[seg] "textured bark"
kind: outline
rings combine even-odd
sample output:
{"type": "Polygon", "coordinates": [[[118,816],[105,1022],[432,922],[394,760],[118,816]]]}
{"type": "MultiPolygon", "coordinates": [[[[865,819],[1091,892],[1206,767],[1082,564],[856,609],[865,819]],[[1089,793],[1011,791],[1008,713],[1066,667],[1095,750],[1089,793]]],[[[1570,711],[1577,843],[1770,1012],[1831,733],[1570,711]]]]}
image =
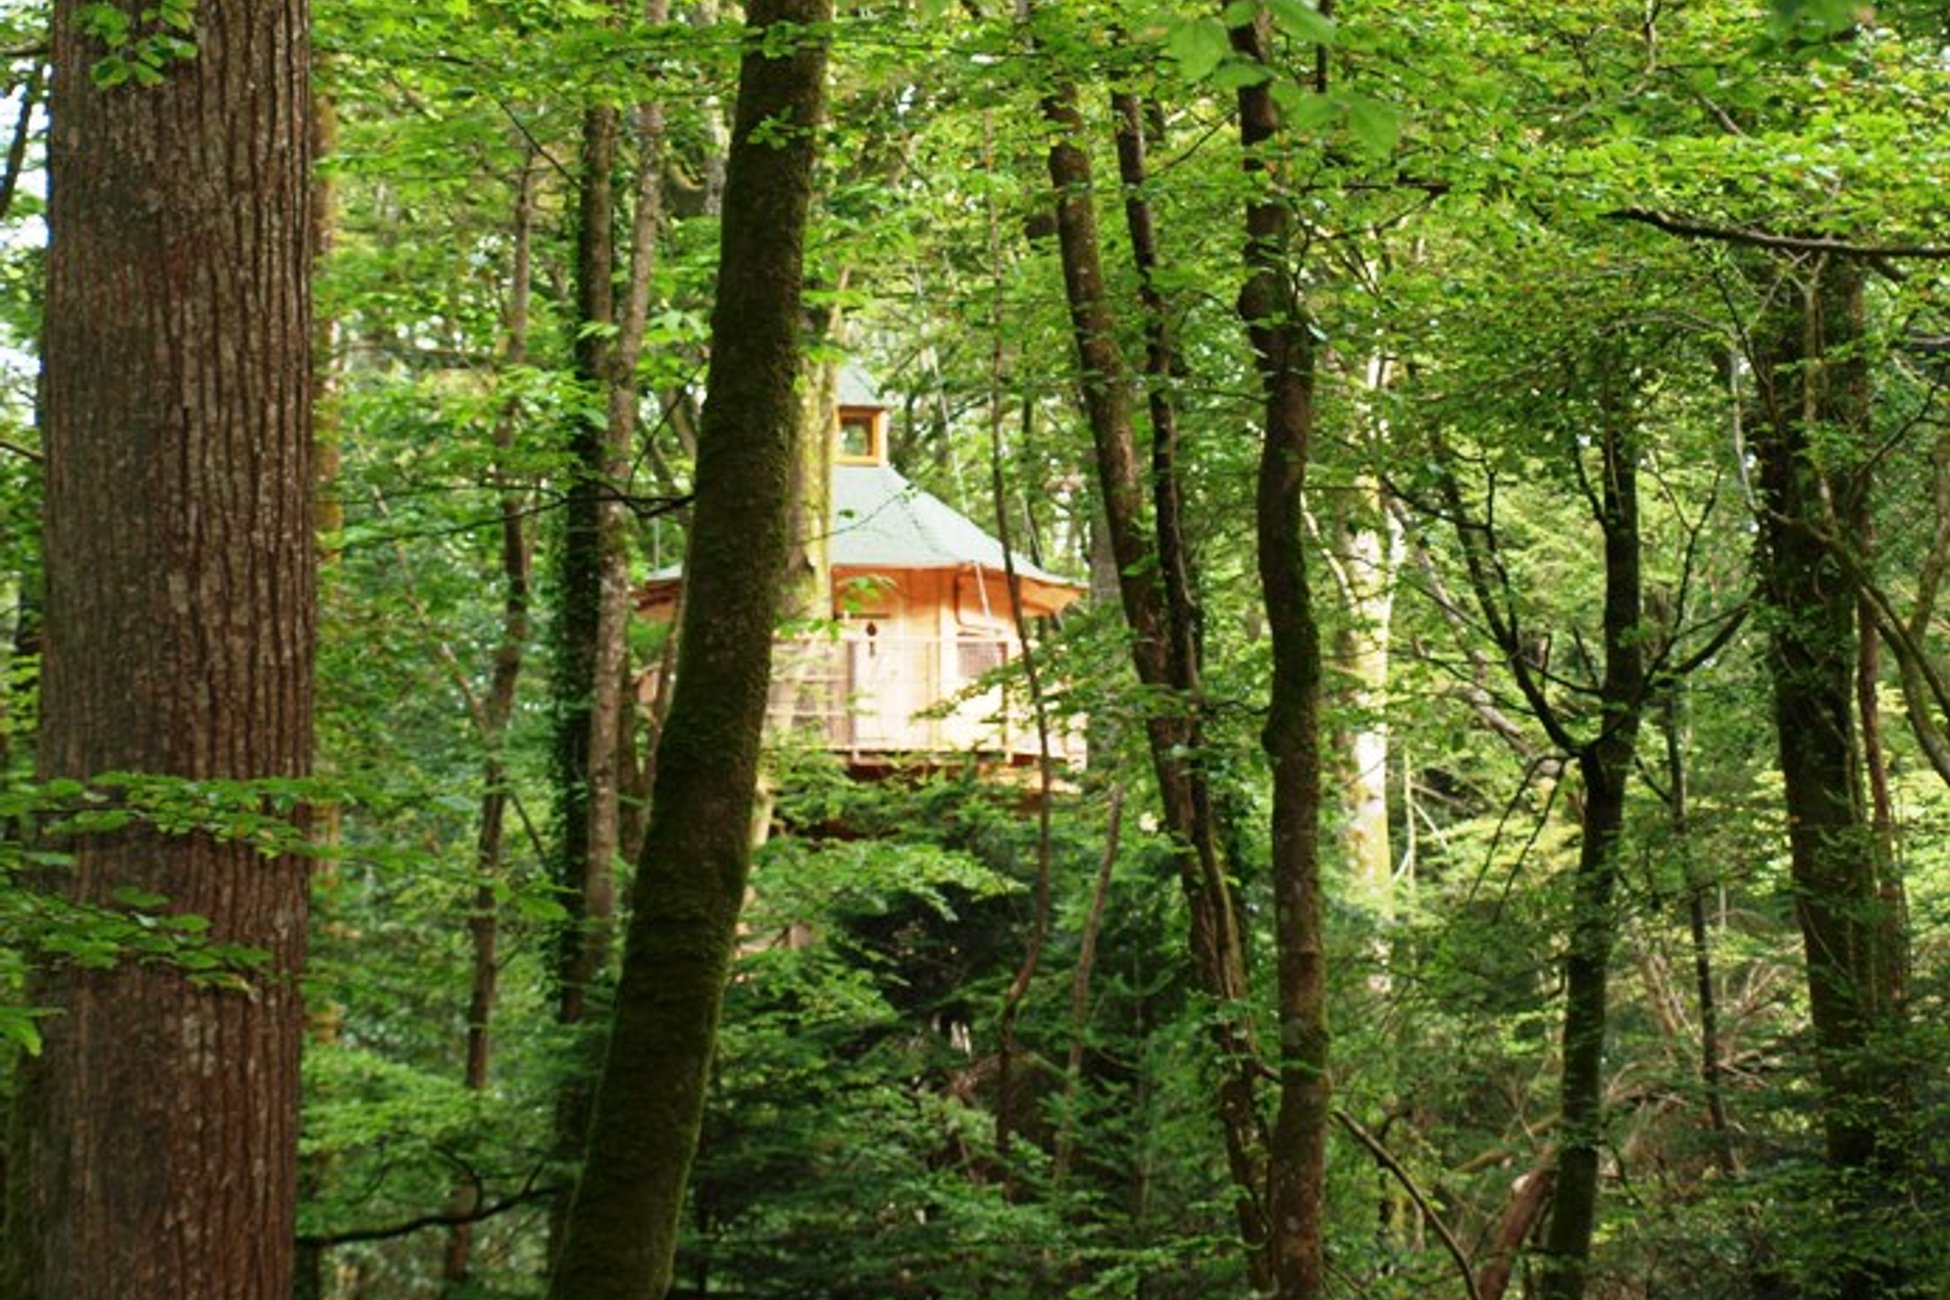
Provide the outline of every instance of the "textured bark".
{"type": "MultiPolygon", "coordinates": [[[[614,793],[614,780],[602,785],[603,771],[591,771],[599,696],[598,669],[612,497],[605,475],[610,464],[607,420],[578,415],[570,434],[571,475],[564,507],[565,523],[556,618],[556,804],[558,871],[569,913],[558,963],[558,1017],[567,1024],[585,1020],[589,987],[601,963],[614,910],[607,853],[598,861],[591,840],[604,813],[598,802],[614,793]]],[[[584,113],[576,224],[577,335],[574,356],[577,379],[607,407],[608,379],[614,365],[614,173],[620,117],[613,105],[595,105],[584,113]]]]}
{"type": "MultiPolygon", "coordinates": [[[[1080,144],[1083,127],[1073,86],[1054,89],[1042,102],[1043,117],[1057,130],[1048,157],[1068,307],[1079,358],[1082,398],[1094,445],[1098,485],[1105,511],[1107,538],[1137,677],[1147,689],[1177,693],[1179,708],[1154,712],[1145,720],[1148,746],[1160,790],[1163,817],[1191,914],[1191,946],[1199,988],[1219,1006],[1212,1030],[1222,1061],[1217,1097],[1242,1240],[1248,1245],[1255,1284],[1264,1285],[1266,1135],[1255,1097],[1259,1064],[1243,1002],[1249,993],[1237,904],[1220,855],[1208,783],[1199,765],[1194,698],[1197,686],[1192,613],[1186,612],[1177,632],[1144,521],[1144,493],[1135,448],[1130,388],[1101,267],[1089,157],[1080,144]]],[[[1167,503],[1176,502],[1176,474],[1167,503]]]]}
{"type": "MultiPolygon", "coordinates": [[[[567,915],[558,934],[553,963],[557,1020],[576,1027],[587,1022],[590,988],[605,963],[613,927],[614,895],[609,856],[596,857],[593,830],[603,815],[597,801],[614,798],[615,782],[599,787],[605,773],[591,770],[599,696],[597,676],[604,600],[606,503],[607,421],[578,411],[568,435],[569,464],[554,609],[552,673],[554,872],[567,915]]],[[[604,103],[584,111],[575,223],[577,332],[573,363],[578,383],[597,400],[603,399],[613,356],[614,169],[619,125],[617,109],[604,103]]],[[[581,1148],[588,1125],[596,1044],[578,1039],[576,1057],[564,1074],[555,1102],[556,1154],[565,1163],[581,1148]]],[[[552,1260],[560,1249],[568,1212],[566,1196],[551,1205],[547,1252],[552,1260]]]]}
{"type": "MultiPolygon", "coordinates": [[[[1847,261],[1820,261],[1811,268],[1809,282],[1757,330],[1755,448],[1762,508],[1758,553],[1761,590],[1770,607],[1769,670],[1788,818],[1791,871],[1805,954],[1828,1162],[1838,1175],[1837,1220],[1850,1233],[1887,1233],[1863,1218],[1878,1199],[1897,1200],[1910,1159],[1910,1102],[1895,1039],[1902,1020],[1896,986],[1901,932],[1883,917],[1881,848],[1859,787],[1853,692],[1858,640],[1855,589],[1826,542],[1837,501],[1845,511],[1852,486],[1845,467],[1823,465],[1815,446],[1842,433],[1866,431],[1869,414],[1868,362],[1858,346],[1864,333],[1863,270],[1847,261]]],[[[1868,1300],[1893,1284],[1887,1270],[1862,1262],[1860,1250],[1854,1262],[1838,1266],[1837,1284],[1843,1300],[1868,1300]]]]}
{"type": "Polygon", "coordinates": [[[779,586],[788,544],[788,482],[797,415],[803,245],[826,59],[822,36],[805,26],[830,19],[830,0],[752,0],[726,185],[719,279],[675,686],[658,758],[653,802],[610,1036],[583,1169],[550,1288],[555,1300],[644,1300],[669,1290],[682,1195],[697,1142],[708,1071],[749,868],[749,815],[755,790],[779,586]]]}
{"type": "MultiPolygon", "coordinates": [[[[314,531],[317,537],[321,575],[339,563],[344,521],[341,443],[332,343],[335,321],[315,312],[313,320],[314,365],[313,428],[314,531]]],[[[321,851],[311,868],[311,897],[333,898],[340,880],[341,808],[334,804],[319,811],[313,822],[313,839],[321,851]]],[[[316,167],[312,181],[313,268],[321,267],[331,253],[337,208],[335,177],[328,167],[316,167]]],[[[326,1248],[300,1240],[295,1253],[293,1300],[322,1300],[325,1293],[326,1248]]],[[[307,1051],[339,1040],[345,1008],[329,996],[312,1000],[307,1008],[307,1051]]],[[[338,149],[336,104],[323,93],[313,95],[311,133],[314,162],[332,158],[338,149]]],[[[299,1200],[308,1200],[329,1181],[334,1160],[330,1151],[319,1151],[300,1158],[299,1200]]],[[[343,927],[329,921],[314,932],[335,936],[343,927]]],[[[321,71],[329,56],[319,56],[321,71]]]]}
{"type": "MultiPolygon", "coordinates": [[[[1245,280],[1238,303],[1262,386],[1264,427],[1255,507],[1259,573],[1272,643],[1273,678],[1262,742],[1272,768],[1272,845],[1270,873],[1275,905],[1281,1097],[1274,1125],[1269,1193],[1271,1273],[1276,1294],[1288,1300],[1314,1300],[1326,1293],[1323,1229],[1327,1130],[1331,1111],[1324,919],[1318,848],[1322,778],[1320,737],[1321,647],[1310,582],[1302,502],[1315,419],[1313,327],[1291,269],[1292,213],[1275,185],[1263,184],[1245,207],[1245,280]]],[[[1245,170],[1256,179],[1270,180],[1265,150],[1280,132],[1279,113],[1267,83],[1241,87],[1237,94],[1245,170]]],[[[1262,10],[1250,23],[1230,29],[1233,49],[1258,64],[1271,65],[1270,20],[1262,10]]]]}
{"type": "MultiPolygon", "coordinates": [[[[80,33],[77,2],[56,4],[45,385],[47,595],[40,773],[51,780],[126,771],[189,778],[297,778],[309,772],[315,595],[312,520],[308,10],[303,0],[202,0],[196,11],[197,58],[170,65],[158,87],[97,89],[89,70],[104,52],[80,33]]],[[[206,916],[212,940],[261,947],[268,959],[237,987],[198,985],[165,963],[128,961],[103,972],[44,966],[31,998],[50,1007],[44,1054],[23,1069],[9,1192],[6,1295],[26,1300],[134,1297],[258,1300],[291,1292],[306,875],[303,863],[198,833],[165,836],[134,829],[63,840],[76,862],[60,881],[81,901],[113,909],[122,887],[166,895],[170,911],[206,916]]]]}

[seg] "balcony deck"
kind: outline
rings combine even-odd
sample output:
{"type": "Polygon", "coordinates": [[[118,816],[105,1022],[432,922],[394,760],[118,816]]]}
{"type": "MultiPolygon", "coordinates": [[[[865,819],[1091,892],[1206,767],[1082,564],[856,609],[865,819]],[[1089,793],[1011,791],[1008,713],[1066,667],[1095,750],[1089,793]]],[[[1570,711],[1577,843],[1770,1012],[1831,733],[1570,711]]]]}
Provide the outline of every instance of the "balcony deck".
{"type": "MultiPolygon", "coordinates": [[[[965,637],[950,639],[866,635],[849,628],[844,635],[782,639],[775,644],[766,729],[774,737],[793,734],[841,757],[850,767],[869,768],[923,765],[934,759],[967,758],[1010,765],[1034,764],[1039,752],[1034,716],[1020,688],[982,680],[1008,664],[1017,651],[1013,639],[965,637]]],[[[1085,757],[1083,736],[1071,719],[1052,719],[1051,754],[1058,763],[1081,767],[1085,757]]],[[[656,694],[655,670],[641,683],[644,699],[656,694]]]]}

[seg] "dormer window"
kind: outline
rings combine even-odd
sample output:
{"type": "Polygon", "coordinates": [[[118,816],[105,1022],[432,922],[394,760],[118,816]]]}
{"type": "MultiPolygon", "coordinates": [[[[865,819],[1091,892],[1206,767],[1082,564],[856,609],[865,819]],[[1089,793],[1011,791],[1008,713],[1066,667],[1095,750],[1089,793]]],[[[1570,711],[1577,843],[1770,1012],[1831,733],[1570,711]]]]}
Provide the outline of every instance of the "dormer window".
{"type": "Polygon", "coordinates": [[[886,462],[886,410],[874,407],[844,406],[840,408],[836,460],[842,464],[880,465],[886,462]]]}

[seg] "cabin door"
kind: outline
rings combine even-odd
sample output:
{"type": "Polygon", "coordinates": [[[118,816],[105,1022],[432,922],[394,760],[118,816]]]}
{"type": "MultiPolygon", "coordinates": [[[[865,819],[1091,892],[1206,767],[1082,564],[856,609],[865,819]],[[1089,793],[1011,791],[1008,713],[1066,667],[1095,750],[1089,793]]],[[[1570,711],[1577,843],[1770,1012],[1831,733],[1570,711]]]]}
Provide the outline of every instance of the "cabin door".
{"type": "Polygon", "coordinates": [[[902,731],[908,712],[903,706],[900,640],[895,634],[898,623],[895,585],[883,577],[850,580],[836,600],[835,616],[843,626],[850,747],[855,751],[891,750],[901,748],[902,731]]]}
{"type": "Polygon", "coordinates": [[[893,640],[878,622],[871,621],[855,635],[849,638],[851,695],[853,718],[853,742],[855,749],[884,750],[898,748],[903,718],[899,711],[902,694],[899,669],[893,640]]]}

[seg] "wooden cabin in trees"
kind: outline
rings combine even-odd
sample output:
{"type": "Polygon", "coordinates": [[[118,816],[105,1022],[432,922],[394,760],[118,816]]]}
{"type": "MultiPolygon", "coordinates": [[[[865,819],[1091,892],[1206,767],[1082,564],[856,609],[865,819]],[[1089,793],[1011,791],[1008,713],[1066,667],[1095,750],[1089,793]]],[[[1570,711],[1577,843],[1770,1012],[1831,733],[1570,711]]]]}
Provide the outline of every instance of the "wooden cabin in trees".
{"type": "MultiPolygon", "coordinates": [[[[1006,687],[997,671],[1020,657],[1002,545],[986,530],[906,479],[888,461],[888,413],[850,379],[844,385],[832,449],[826,533],[811,544],[829,578],[829,624],[782,638],[775,648],[769,724],[775,733],[794,732],[835,753],[858,775],[956,760],[1018,766],[1036,762],[1039,749],[1033,713],[1019,683],[1006,687]]],[[[1046,571],[1018,555],[1013,562],[1025,614],[1032,619],[1053,615],[1083,595],[1084,585],[1046,571]]],[[[681,592],[681,572],[657,574],[640,593],[639,608],[646,617],[671,620],[681,592]]],[[[1058,724],[1050,741],[1058,760],[1081,762],[1081,734],[1058,724]]]]}

